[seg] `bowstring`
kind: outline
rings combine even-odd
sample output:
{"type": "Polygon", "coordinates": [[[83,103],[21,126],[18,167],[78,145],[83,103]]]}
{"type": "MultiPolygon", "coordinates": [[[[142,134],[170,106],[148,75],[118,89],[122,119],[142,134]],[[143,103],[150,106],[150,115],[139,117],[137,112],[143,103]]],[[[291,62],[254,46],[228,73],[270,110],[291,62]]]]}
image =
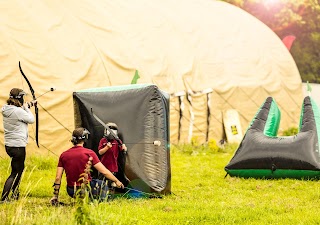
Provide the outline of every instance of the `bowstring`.
{"type": "MultiPolygon", "coordinates": [[[[31,128],[33,132],[34,137],[32,137],[30,136],[31,139],[35,142],[36,142],[35,137],[36,135],[35,130],[33,124],[29,124],[31,125],[31,128]]],[[[24,81],[23,83],[22,74],[20,77],[22,88],[25,92],[24,81]]],[[[27,93],[26,91],[27,95],[30,95],[32,93],[28,94],[28,92],[30,92],[30,90],[28,89],[29,90],[27,93]]],[[[25,101],[26,103],[26,98],[25,101]]]]}

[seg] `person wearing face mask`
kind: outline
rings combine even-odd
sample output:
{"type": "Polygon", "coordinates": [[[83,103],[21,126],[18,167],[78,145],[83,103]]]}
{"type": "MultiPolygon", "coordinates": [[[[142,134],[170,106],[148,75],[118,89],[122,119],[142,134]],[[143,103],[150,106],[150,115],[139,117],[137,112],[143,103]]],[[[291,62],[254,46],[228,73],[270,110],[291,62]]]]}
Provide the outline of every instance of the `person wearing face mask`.
{"type": "MultiPolygon", "coordinates": [[[[112,133],[107,129],[104,130],[104,135],[100,140],[98,148],[98,152],[101,157],[101,163],[111,172],[117,177],[117,174],[119,170],[118,165],[118,158],[120,151],[124,152],[124,154],[127,150],[126,144],[125,146],[120,139],[116,140],[114,136],[118,137],[118,126],[114,123],[109,121],[106,125],[109,127],[112,132],[112,133]]],[[[99,178],[102,179],[101,175],[99,175],[99,178]]]]}
{"type": "Polygon", "coordinates": [[[34,116],[30,110],[30,107],[34,106],[37,102],[36,100],[29,102],[24,102],[24,96],[27,94],[21,89],[17,88],[13,88],[10,92],[7,104],[3,106],[1,111],[3,116],[4,136],[6,153],[10,156],[11,160],[11,173],[5,182],[2,194],[1,201],[17,200],[19,197],[19,187],[21,176],[24,170],[24,165],[26,154],[26,146],[28,142],[28,124],[31,124],[35,122],[34,116]],[[10,192],[13,194],[10,197],[10,192]]]}

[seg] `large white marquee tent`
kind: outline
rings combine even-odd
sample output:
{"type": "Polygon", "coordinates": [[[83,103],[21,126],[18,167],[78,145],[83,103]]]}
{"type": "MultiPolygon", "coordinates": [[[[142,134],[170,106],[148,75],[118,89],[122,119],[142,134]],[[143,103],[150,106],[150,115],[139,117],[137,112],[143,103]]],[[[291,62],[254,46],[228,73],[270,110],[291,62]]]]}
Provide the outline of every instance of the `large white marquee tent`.
{"type": "MultiPolygon", "coordinates": [[[[30,152],[53,153],[58,154],[70,146],[70,133],[74,128],[74,118],[72,92],[82,89],[130,84],[137,69],[140,76],[138,83],[152,83],[158,85],[160,89],[170,94],[170,130],[172,143],[187,142],[194,136],[202,143],[211,139],[219,140],[224,138],[222,115],[226,109],[235,109],[239,112],[242,128],[244,132],[255,113],[268,95],[274,97],[282,112],[281,130],[293,126],[297,126],[302,102],[302,86],[301,79],[294,60],[279,38],[264,24],[241,9],[224,2],[208,0],[179,0],[175,1],[163,0],[114,1],[108,0],[82,1],[22,0],[0,1],[0,79],[1,83],[0,102],[4,105],[11,87],[19,87],[30,93],[27,85],[20,74],[18,64],[19,60],[25,73],[33,86],[37,96],[54,86],[58,89],[39,98],[39,132],[40,150],[33,140],[35,127],[30,125],[30,152]]],[[[0,122],[0,156],[5,154],[4,148],[2,119],[0,122]]]]}

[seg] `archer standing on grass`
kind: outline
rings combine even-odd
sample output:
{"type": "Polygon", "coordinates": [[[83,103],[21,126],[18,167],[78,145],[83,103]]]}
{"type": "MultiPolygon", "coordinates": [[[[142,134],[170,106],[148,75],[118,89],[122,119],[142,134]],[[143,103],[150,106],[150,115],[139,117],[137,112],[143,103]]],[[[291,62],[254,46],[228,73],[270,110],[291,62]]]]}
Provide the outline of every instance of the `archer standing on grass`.
{"type": "Polygon", "coordinates": [[[36,104],[36,100],[29,102],[24,102],[24,96],[26,93],[21,89],[13,88],[10,92],[7,104],[2,107],[3,122],[4,130],[5,148],[7,153],[11,158],[11,173],[5,182],[2,194],[1,201],[16,200],[19,198],[19,185],[22,173],[23,173],[26,154],[26,146],[28,142],[28,124],[34,123],[35,119],[29,108],[36,104]],[[10,197],[8,196],[12,190],[12,196],[10,197]]]}
{"type": "MultiPolygon", "coordinates": [[[[69,196],[74,198],[76,193],[81,187],[83,180],[80,179],[86,168],[88,161],[90,161],[95,169],[96,169],[108,179],[113,181],[118,188],[124,188],[123,184],[101,163],[96,154],[93,150],[83,147],[85,142],[90,134],[88,130],[84,128],[77,128],[73,131],[71,142],[75,145],[60,155],[54,185],[54,195],[50,201],[52,204],[56,204],[58,202],[58,198],[61,182],[62,177],[64,170],[66,171],[67,187],[67,192],[69,196]]],[[[90,197],[97,198],[101,200],[105,200],[108,188],[102,180],[92,179],[89,172],[87,180],[90,182],[91,190],[90,197]]]]}

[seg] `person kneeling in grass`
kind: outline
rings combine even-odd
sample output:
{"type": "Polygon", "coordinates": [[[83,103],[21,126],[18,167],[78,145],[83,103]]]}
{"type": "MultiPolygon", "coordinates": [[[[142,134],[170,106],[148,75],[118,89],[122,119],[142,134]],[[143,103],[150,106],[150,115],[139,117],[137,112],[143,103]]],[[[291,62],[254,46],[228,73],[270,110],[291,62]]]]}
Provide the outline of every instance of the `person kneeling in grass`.
{"type": "Polygon", "coordinates": [[[54,195],[50,201],[51,204],[55,204],[59,203],[58,199],[62,176],[65,169],[66,174],[67,186],[67,192],[70,197],[75,198],[77,192],[81,187],[81,185],[86,179],[89,183],[91,188],[89,195],[91,198],[98,199],[102,201],[106,199],[108,191],[108,186],[102,180],[92,179],[90,175],[90,168],[86,168],[88,164],[92,165],[102,174],[109,180],[113,181],[118,188],[124,188],[124,185],[101,163],[96,154],[93,150],[84,147],[84,143],[88,138],[90,133],[87,129],[83,128],[77,128],[73,131],[71,142],[75,145],[60,155],[54,185],[54,195]]]}

